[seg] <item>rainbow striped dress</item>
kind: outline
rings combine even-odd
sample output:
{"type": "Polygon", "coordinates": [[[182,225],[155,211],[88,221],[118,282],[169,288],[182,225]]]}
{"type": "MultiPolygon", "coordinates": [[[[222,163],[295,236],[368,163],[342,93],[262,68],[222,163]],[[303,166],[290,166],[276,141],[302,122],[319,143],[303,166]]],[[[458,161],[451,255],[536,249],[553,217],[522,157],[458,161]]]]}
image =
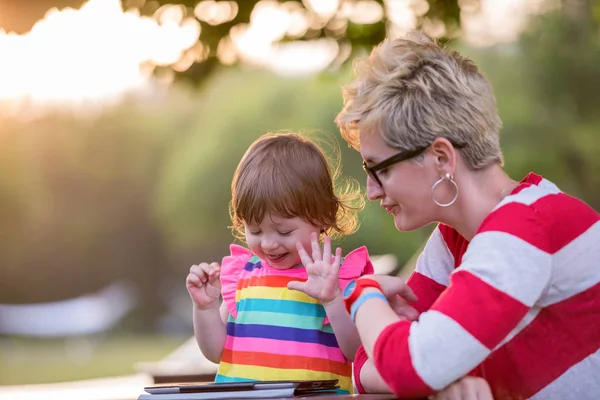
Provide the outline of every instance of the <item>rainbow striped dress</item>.
{"type": "MultiPolygon", "coordinates": [[[[328,321],[324,308],[319,302],[303,293],[287,289],[287,283],[293,280],[307,280],[307,273],[303,267],[281,270],[276,269],[241,246],[230,245],[231,255],[224,258],[221,267],[222,295],[230,314],[227,325],[227,338],[215,382],[224,382],[321,379],[339,379],[339,393],[352,393],[352,365],[344,356],[328,321]]],[[[362,247],[348,254],[343,260],[340,269],[340,284],[343,288],[349,281],[365,274],[373,274],[373,269],[366,248],[362,247]]]]}

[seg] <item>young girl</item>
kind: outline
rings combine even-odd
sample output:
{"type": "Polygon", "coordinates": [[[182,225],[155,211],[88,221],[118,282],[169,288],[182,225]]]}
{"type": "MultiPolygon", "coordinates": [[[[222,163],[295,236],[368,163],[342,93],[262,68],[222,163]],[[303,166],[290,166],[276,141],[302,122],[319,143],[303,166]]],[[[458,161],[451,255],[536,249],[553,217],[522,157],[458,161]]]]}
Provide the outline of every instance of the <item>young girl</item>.
{"type": "Polygon", "coordinates": [[[357,227],[356,213],[363,205],[357,188],[345,190],[343,198],[334,194],[334,182],[337,174],[332,172],[322,151],[316,144],[296,134],[268,134],[253,142],[238,166],[232,182],[231,213],[234,231],[243,236],[249,249],[234,244],[230,246],[231,254],[218,263],[192,265],[186,282],[188,291],[194,303],[194,326],[196,339],[203,354],[211,361],[220,363],[216,381],[338,379],[341,393],[352,393],[351,362],[360,343],[356,330],[345,308],[341,294],[346,284],[357,277],[374,272],[366,248],[362,247],[341,258],[341,248],[332,256],[329,234],[349,234],[357,227]],[[324,241],[322,252],[317,240],[320,236],[324,241]],[[351,206],[354,199],[361,202],[359,206],[351,206]],[[313,249],[311,258],[304,249],[313,249]],[[220,294],[224,300],[219,307],[220,294]]]}

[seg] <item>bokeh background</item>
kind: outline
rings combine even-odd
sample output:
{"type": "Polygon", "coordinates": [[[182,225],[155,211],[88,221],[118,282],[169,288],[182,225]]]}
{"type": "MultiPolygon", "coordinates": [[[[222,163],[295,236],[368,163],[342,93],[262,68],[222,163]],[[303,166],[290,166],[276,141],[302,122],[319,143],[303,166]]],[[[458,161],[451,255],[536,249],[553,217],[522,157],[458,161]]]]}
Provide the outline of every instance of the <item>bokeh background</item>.
{"type": "MultiPolygon", "coordinates": [[[[352,78],[351,60],[364,55],[385,36],[394,37],[416,28],[472,57],[493,84],[503,122],[502,138],[507,170],[516,180],[533,170],[556,182],[560,187],[600,210],[600,0],[371,0],[235,1],[57,0],[0,0],[0,385],[53,382],[132,373],[137,362],[158,360],[192,336],[191,304],[184,286],[189,264],[221,259],[233,239],[229,227],[228,206],[233,170],[249,144],[265,132],[285,129],[319,135],[339,145],[344,173],[365,184],[359,155],[342,142],[333,121],[342,104],[340,87],[352,78]]],[[[361,230],[338,243],[346,250],[366,244],[373,255],[393,254],[402,268],[417,254],[432,229],[398,234],[390,218],[375,204],[369,204],[362,214],[361,230]]]]}

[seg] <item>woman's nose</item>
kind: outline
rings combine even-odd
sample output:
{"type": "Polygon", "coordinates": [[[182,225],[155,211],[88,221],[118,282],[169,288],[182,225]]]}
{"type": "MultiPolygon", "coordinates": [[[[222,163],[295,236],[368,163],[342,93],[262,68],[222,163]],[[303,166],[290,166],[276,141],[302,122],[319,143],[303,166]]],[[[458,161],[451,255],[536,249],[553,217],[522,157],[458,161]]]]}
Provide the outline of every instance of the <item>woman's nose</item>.
{"type": "Polygon", "coordinates": [[[367,197],[370,200],[375,200],[379,199],[383,197],[385,193],[383,189],[375,180],[370,177],[367,177],[366,187],[367,197]]]}

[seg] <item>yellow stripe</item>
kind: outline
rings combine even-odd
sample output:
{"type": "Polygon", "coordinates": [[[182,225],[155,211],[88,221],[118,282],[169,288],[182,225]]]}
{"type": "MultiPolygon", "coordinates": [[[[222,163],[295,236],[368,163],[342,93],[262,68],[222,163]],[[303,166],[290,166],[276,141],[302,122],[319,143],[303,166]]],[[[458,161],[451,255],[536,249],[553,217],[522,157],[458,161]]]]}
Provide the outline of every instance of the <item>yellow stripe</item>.
{"type": "Polygon", "coordinates": [[[272,380],[317,380],[338,379],[340,388],[353,393],[351,376],[343,376],[331,373],[299,369],[283,369],[245,365],[236,365],[224,362],[221,362],[218,370],[218,374],[230,377],[259,380],[263,381],[272,380]]]}
{"type": "Polygon", "coordinates": [[[251,287],[241,289],[236,291],[236,302],[239,302],[241,298],[260,298],[265,299],[290,300],[313,304],[317,304],[318,301],[307,295],[301,292],[293,290],[289,290],[286,288],[277,288],[261,286],[251,287]]]}

